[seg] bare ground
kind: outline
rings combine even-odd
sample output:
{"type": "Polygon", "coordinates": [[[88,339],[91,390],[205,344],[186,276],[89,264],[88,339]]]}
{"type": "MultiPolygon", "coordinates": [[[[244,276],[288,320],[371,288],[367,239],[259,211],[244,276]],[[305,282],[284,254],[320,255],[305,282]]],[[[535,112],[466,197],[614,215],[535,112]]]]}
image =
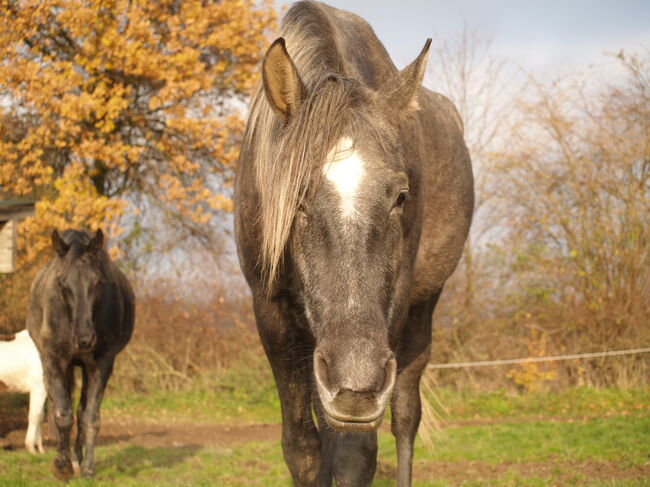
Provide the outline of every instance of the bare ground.
{"type": "MultiPolygon", "coordinates": [[[[99,445],[122,443],[147,448],[159,448],[172,447],[176,448],[196,446],[201,447],[217,446],[224,447],[254,441],[280,440],[280,424],[254,424],[233,426],[229,425],[209,423],[164,423],[160,421],[127,417],[119,418],[102,418],[98,441],[99,445]]],[[[12,414],[0,416],[0,448],[6,450],[22,449],[27,425],[25,415],[12,414]]],[[[54,438],[47,424],[44,427],[44,445],[46,449],[54,449],[54,438]]]]}
{"type": "MultiPolygon", "coordinates": [[[[492,464],[480,461],[471,461],[465,460],[453,462],[447,461],[414,461],[413,478],[422,481],[432,481],[444,479],[458,485],[463,485],[467,482],[496,479],[506,475],[523,478],[536,477],[542,479],[553,479],[553,486],[560,487],[567,485],[590,485],[596,481],[631,480],[641,481],[650,479],[650,463],[636,466],[628,466],[615,462],[589,461],[577,461],[551,458],[544,461],[534,462],[504,462],[496,464],[492,464]]],[[[396,470],[394,466],[384,462],[379,462],[377,475],[386,478],[396,478],[396,470]]]]}

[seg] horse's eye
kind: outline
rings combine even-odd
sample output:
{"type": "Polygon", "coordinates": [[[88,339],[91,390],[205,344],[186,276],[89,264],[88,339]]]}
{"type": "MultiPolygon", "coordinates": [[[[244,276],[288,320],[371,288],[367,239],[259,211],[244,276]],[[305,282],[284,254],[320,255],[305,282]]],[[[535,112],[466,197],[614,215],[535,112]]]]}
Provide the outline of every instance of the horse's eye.
{"type": "Polygon", "coordinates": [[[300,204],[297,208],[295,216],[295,221],[298,226],[302,226],[305,225],[308,220],[308,216],[306,211],[306,207],[304,204],[300,204]]]}
{"type": "Polygon", "coordinates": [[[408,192],[404,190],[400,192],[394,203],[394,207],[397,208],[402,208],[406,200],[408,192]]]}

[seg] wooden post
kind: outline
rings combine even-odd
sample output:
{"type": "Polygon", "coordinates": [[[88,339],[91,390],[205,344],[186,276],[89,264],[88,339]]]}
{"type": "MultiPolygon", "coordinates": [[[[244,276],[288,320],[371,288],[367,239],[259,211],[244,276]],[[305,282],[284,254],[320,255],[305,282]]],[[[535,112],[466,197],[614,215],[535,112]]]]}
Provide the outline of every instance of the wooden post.
{"type": "Polygon", "coordinates": [[[10,273],[16,270],[15,256],[16,242],[16,223],[14,219],[7,220],[9,221],[0,222],[0,273],[10,273]]]}
{"type": "Polygon", "coordinates": [[[16,257],[17,225],[20,220],[34,215],[35,211],[35,202],[22,200],[0,200],[0,273],[11,273],[16,271],[16,257]]]}

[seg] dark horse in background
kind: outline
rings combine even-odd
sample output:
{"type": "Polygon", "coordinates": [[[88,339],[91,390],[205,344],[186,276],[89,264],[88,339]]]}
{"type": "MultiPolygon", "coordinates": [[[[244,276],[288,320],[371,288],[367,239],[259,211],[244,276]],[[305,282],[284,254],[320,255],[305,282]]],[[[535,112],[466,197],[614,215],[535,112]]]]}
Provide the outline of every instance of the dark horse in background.
{"type": "Polygon", "coordinates": [[[40,270],[32,285],[27,318],[27,327],[41,357],[45,384],[53,413],[57,442],[57,456],[54,461],[54,472],[57,477],[67,479],[73,475],[69,441],[73,418],[71,395],[74,382],[73,370],[75,366],[81,367],[83,383],[77,413],[77,433],[75,452],[82,476],[91,476],[94,472],[94,445],[99,429],[99,411],[104,391],[112,371],[115,358],[128,342],[133,330],[135,306],[134,294],[126,277],[110,260],[103,248],[103,234],[100,229],[94,234],[67,229],[60,235],[55,229],[51,238],[56,257],[40,270]]]}
{"type": "Polygon", "coordinates": [[[282,448],[295,485],[346,486],[370,486],[376,469],[377,429],[390,400],[398,458],[398,487],[411,486],[413,445],[421,416],[419,382],[430,355],[432,314],[444,284],[458,262],[469,229],[473,208],[473,176],[460,118],[449,100],[421,87],[430,40],[414,62],[399,73],[367,22],[354,15],[316,2],[298,2],[285,15],[281,37],[269,47],[262,66],[263,82],[254,95],[238,168],[235,198],[236,236],[240,263],[253,295],[258,330],[274,374],[282,409],[282,448]]]}

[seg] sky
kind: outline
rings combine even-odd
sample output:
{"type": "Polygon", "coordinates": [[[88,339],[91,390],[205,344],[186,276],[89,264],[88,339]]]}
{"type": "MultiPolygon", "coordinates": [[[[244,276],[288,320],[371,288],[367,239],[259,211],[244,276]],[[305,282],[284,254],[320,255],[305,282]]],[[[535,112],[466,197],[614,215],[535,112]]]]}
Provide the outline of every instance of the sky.
{"type": "Polygon", "coordinates": [[[402,68],[417,56],[426,38],[438,36],[444,39],[459,33],[465,23],[491,39],[491,47],[494,54],[514,62],[530,73],[539,74],[569,70],[601,61],[605,52],[650,50],[650,1],[646,0],[457,0],[326,0],[330,5],[350,11],[366,19],[386,47],[398,68],[402,68]]]}

